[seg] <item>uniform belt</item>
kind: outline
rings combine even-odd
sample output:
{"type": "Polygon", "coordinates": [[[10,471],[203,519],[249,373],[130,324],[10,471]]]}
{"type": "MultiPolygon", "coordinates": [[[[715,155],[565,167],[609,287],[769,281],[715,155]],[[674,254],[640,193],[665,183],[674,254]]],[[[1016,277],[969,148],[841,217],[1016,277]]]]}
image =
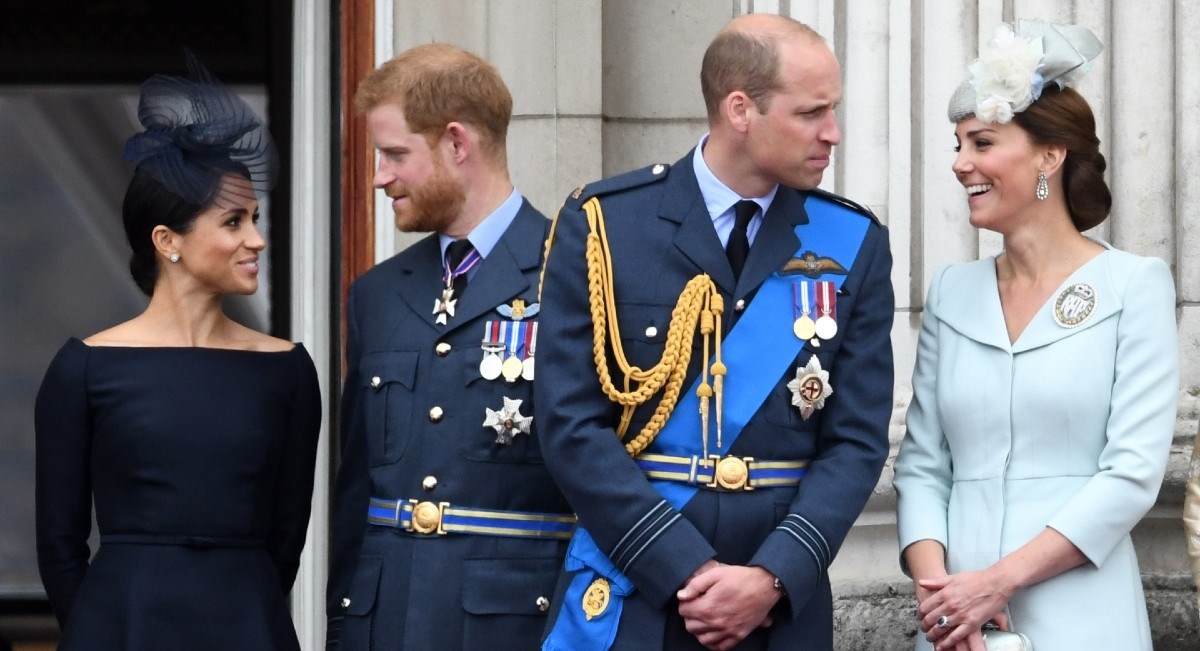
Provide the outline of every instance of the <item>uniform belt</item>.
{"type": "Polygon", "coordinates": [[[187,535],[161,534],[101,534],[100,539],[100,544],[132,544],[177,546],[199,548],[259,548],[266,547],[265,539],[187,535]]]}
{"type": "Polygon", "coordinates": [[[527,512],[473,508],[452,505],[447,502],[419,501],[415,499],[395,500],[372,498],[369,503],[367,520],[369,524],[396,528],[420,534],[446,535],[450,533],[569,540],[576,521],[573,514],[527,512]]]}
{"type": "Polygon", "coordinates": [[[734,491],[747,491],[760,488],[798,485],[808,469],[810,461],[770,461],[744,457],[711,455],[707,457],[693,456],[689,457],[644,453],[635,458],[635,462],[649,479],[672,481],[715,490],[734,491]]]}

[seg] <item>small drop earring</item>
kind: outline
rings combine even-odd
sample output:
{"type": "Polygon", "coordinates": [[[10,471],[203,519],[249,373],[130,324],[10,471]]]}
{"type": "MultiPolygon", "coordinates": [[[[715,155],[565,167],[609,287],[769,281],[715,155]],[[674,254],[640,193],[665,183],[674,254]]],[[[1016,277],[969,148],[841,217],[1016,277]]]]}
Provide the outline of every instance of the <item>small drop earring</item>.
{"type": "Polygon", "coordinates": [[[1046,175],[1042,172],[1039,171],[1036,189],[1036,195],[1037,199],[1043,201],[1047,199],[1049,194],[1049,190],[1046,175]]]}

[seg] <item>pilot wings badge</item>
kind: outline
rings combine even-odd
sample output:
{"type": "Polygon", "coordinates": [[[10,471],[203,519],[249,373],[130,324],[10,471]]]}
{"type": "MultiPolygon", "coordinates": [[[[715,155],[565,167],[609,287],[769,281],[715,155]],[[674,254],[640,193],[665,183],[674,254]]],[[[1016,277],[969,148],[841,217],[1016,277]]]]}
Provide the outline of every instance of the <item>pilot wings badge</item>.
{"type": "Polygon", "coordinates": [[[783,275],[790,275],[799,274],[816,280],[825,274],[847,275],[849,270],[832,258],[818,255],[812,251],[805,251],[801,256],[790,259],[782,268],[779,273],[783,275]]]}
{"type": "Polygon", "coordinates": [[[502,304],[496,308],[497,312],[506,317],[510,318],[515,321],[519,321],[527,317],[533,317],[540,311],[540,304],[535,302],[527,305],[523,299],[514,299],[511,306],[502,304]]]}

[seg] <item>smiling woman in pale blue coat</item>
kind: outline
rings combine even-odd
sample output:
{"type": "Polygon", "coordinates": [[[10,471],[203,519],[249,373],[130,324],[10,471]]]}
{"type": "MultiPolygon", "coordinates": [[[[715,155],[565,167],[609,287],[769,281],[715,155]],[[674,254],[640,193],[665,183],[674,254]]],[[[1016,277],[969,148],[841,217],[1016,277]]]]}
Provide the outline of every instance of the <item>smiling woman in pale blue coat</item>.
{"type": "MultiPolygon", "coordinates": [[[[914,578],[921,632],[917,648],[982,650],[981,627],[990,620],[1028,636],[1037,651],[1152,649],[1139,568],[1129,533],[1154,503],[1165,470],[1176,417],[1178,362],[1174,289],[1170,270],[1162,260],[1132,255],[1081,234],[1106,219],[1111,203],[1092,113],[1086,101],[1069,87],[1102,48],[1091,32],[1079,27],[1023,21],[998,29],[995,47],[969,68],[973,76],[951,100],[950,116],[960,148],[952,170],[966,190],[971,225],[1001,233],[1005,244],[1000,255],[942,269],[933,277],[924,311],[905,437],[895,464],[902,566],[914,578]]],[[[1122,215],[1127,219],[1152,219],[1156,216],[1122,215]]]]}

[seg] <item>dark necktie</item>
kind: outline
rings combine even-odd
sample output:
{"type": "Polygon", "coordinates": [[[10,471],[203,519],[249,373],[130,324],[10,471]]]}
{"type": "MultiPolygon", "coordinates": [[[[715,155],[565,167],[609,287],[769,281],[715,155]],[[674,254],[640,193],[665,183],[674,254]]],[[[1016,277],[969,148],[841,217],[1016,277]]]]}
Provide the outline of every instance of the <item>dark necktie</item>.
{"type": "Polygon", "coordinates": [[[468,238],[456,240],[448,245],[446,253],[446,273],[449,277],[447,285],[453,287],[455,297],[461,296],[468,282],[468,273],[478,256],[472,256],[473,260],[463,263],[474,249],[468,238]]]}
{"type": "Polygon", "coordinates": [[[749,253],[750,245],[748,239],[747,228],[751,219],[756,213],[759,207],[754,201],[746,200],[741,200],[734,205],[735,217],[735,222],[726,246],[726,254],[734,274],[735,280],[739,278],[749,253]]]}

